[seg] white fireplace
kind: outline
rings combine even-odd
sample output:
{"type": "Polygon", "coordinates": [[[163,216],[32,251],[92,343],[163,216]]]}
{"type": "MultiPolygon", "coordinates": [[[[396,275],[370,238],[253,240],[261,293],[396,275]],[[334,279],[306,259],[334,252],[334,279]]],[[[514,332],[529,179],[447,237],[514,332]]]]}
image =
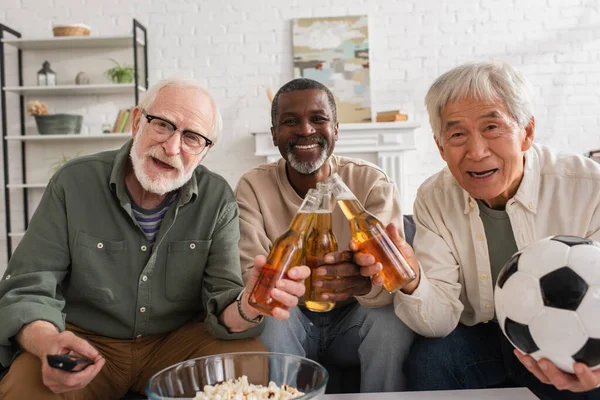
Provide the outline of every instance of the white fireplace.
{"type": "MultiPolygon", "coordinates": [[[[368,123],[340,124],[338,140],[335,147],[334,153],[338,155],[345,155],[364,158],[377,164],[396,184],[399,190],[403,207],[410,201],[405,198],[407,191],[404,187],[406,180],[406,169],[403,163],[405,151],[415,150],[415,131],[420,125],[415,122],[392,122],[390,123],[368,123]]],[[[280,158],[279,150],[274,146],[270,131],[253,133],[255,141],[255,155],[265,157],[267,162],[273,162],[280,158]]]]}

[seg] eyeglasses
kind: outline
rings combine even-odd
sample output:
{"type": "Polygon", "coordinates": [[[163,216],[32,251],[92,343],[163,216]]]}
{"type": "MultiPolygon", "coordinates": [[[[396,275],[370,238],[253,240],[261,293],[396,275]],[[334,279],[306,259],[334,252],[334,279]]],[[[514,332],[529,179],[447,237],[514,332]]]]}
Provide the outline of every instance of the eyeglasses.
{"type": "MultiPolygon", "coordinates": [[[[147,120],[150,128],[149,133],[150,138],[160,143],[162,143],[170,139],[175,132],[179,130],[173,123],[163,118],[147,114],[146,110],[141,110],[147,120]]],[[[182,130],[181,143],[181,148],[184,152],[195,155],[201,154],[205,148],[212,146],[213,142],[204,135],[188,130],[182,130]]]]}

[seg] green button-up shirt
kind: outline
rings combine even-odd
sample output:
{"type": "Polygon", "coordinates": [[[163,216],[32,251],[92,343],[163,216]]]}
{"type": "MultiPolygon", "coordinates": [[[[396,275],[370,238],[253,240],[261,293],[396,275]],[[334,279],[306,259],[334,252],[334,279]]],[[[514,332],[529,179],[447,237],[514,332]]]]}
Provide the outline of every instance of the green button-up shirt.
{"type": "Polygon", "coordinates": [[[8,366],[14,355],[11,338],[26,324],[36,320],[47,320],[64,331],[66,321],[104,336],[123,339],[172,331],[189,321],[203,316],[210,333],[217,338],[231,339],[257,336],[264,327],[260,325],[235,335],[219,324],[218,315],[233,302],[243,287],[238,246],[239,236],[238,208],[232,190],[224,179],[201,166],[196,169],[192,179],[179,190],[177,199],[165,214],[153,248],[133,216],[130,198],[126,192],[124,177],[131,146],[131,140],[119,150],[101,153],[72,160],[53,176],[22,240],[16,250],[0,283],[0,364],[8,366]]]}

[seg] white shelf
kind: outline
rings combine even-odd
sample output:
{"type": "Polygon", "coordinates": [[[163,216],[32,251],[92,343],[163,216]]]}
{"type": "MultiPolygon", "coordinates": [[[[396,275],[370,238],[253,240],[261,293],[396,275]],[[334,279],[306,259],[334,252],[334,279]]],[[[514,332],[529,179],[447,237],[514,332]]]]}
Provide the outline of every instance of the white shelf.
{"type": "Polygon", "coordinates": [[[48,185],[45,183],[29,183],[25,184],[7,184],[6,187],[10,189],[24,189],[22,188],[38,189],[44,188],[48,185]]]}
{"type": "Polygon", "coordinates": [[[410,121],[403,121],[399,122],[384,122],[362,123],[339,123],[339,131],[372,130],[399,129],[412,129],[417,128],[421,125],[419,123],[410,121]]]}
{"type": "Polygon", "coordinates": [[[13,237],[23,237],[25,233],[23,232],[10,232],[9,231],[8,236],[13,237]]]}
{"type": "Polygon", "coordinates": [[[19,135],[13,135],[5,136],[5,140],[10,141],[40,141],[63,140],[126,140],[131,138],[131,133],[108,133],[106,134],[70,134],[48,135],[27,135],[23,136],[19,135]]]}
{"type": "MultiPolygon", "coordinates": [[[[9,92],[25,95],[87,95],[110,94],[119,94],[130,93],[134,88],[135,84],[88,84],[86,85],[69,85],[47,86],[32,86],[10,87],[4,87],[3,90],[9,92]]],[[[138,91],[145,92],[145,88],[138,86],[138,91]]]]}
{"type": "MultiPolygon", "coordinates": [[[[68,49],[79,48],[83,49],[90,48],[132,48],[133,35],[123,35],[125,36],[87,37],[61,37],[49,38],[27,39],[3,39],[2,42],[16,47],[23,50],[40,50],[63,49],[68,49]]],[[[138,36],[137,43],[143,47],[144,44],[138,36]]]]}

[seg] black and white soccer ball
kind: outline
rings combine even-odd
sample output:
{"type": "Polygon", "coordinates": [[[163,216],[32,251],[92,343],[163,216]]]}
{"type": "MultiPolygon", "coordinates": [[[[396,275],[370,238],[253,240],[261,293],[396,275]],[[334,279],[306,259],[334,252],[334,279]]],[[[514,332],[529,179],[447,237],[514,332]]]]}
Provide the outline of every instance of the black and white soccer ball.
{"type": "Polygon", "coordinates": [[[572,236],[553,236],[538,241],[520,250],[506,264],[499,275],[495,289],[495,309],[498,322],[503,332],[511,343],[522,352],[530,355],[537,360],[544,358],[551,360],[558,368],[566,372],[573,373],[573,362],[583,362],[592,369],[600,368],[600,244],[591,240],[572,236]]]}

